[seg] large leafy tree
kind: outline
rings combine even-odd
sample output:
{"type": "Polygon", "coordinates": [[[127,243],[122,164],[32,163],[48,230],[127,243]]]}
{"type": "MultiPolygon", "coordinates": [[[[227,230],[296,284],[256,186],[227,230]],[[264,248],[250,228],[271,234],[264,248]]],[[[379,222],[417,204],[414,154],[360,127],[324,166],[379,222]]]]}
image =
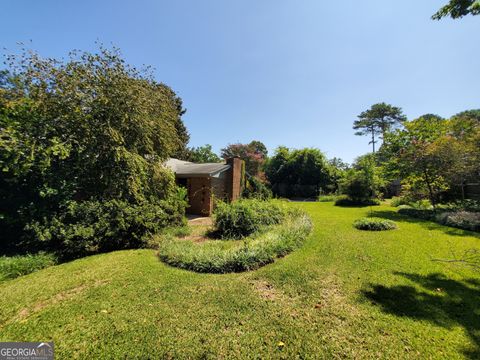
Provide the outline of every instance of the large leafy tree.
{"type": "Polygon", "coordinates": [[[221,157],[225,159],[232,157],[238,157],[245,161],[245,165],[246,171],[249,175],[259,177],[261,176],[262,168],[267,158],[268,152],[266,146],[261,142],[256,140],[252,140],[249,144],[240,144],[242,143],[230,144],[221,150],[221,157]]]}
{"type": "Polygon", "coordinates": [[[188,161],[199,163],[216,163],[221,161],[221,159],[218,155],[214,153],[210,144],[205,144],[207,145],[196,147],[189,148],[189,152],[187,158],[188,161]]]}
{"type": "Polygon", "coordinates": [[[311,197],[316,196],[322,191],[327,191],[332,184],[331,167],[325,156],[320,150],[312,148],[298,149],[291,150],[285,147],[278,147],[274,155],[269,160],[266,166],[266,176],[272,187],[273,192],[277,195],[282,196],[292,196],[311,197]]]}
{"type": "Polygon", "coordinates": [[[371,140],[368,144],[372,144],[372,150],[375,154],[375,145],[378,141],[375,139],[379,136],[384,137],[387,132],[401,124],[406,118],[402,112],[401,108],[384,103],[379,103],[371,106],[371,108],[363,112],[358,116],[358,120],[355,121],[353,125],[353,129],[356,130],[355,135],[364,136],[370,136],[371,140]]]}
{"type": "Polygon", "coordinates": [[[21,226],[23,221],[49,217],[70,202],[121,200],[130,204],[151,203],[172,197],[175,189],[173,175],[162,167],[162,162],[183,148],[188,137],[181,118],[184,111],[181,100],[171,88],[154,80],[149,71],[137,69],[126,64],[117,49],[100,48],[97,53],[72,52],[67,60],[44,59],[32,51],[6,57],[7,69],[0,76],[0,164],[2,171],[0,182],[0,219],[8,226],[15,222],[21,226]]]}
{"type": "Polygon", "coordinates": [[[454,19],[460,18],[467,15],[480,15],[480,0],[450,0],[448,4],[439,9],[431,18],[435,20],[439,20],[445,17],[449,16],[454,19]]]}
{"type": "Polygon", "coordinates": [[[454,186],[462,184],[464,180],[474,177],[478,168],[479,151],[478,142],[480,127],[468,127],[469,131],[460,130],[465,123],[465,119],[460,117],[454,117],[448,121],[438,116],[427,114],[415,120],[404,123],[404,128],[391,133],[386,136],[381,152],[382,158],[386,159],[385,166],[391,175],[402,179],[405,186],[413,192],[420,196],[424,192],[434,206],[438,203],[440,194],[450,189],[454,186]]]}
{"type": "Polygon", "coordinates": [[[341,192],[347,195],[352,200],[357,203],[367,203],[378,196],[379,191],[385,184],[382,174],[381,168],[377,164],[376,154],[368,154],[358,157],[355,161],[352,167],[348,169],[340,181],[340,188],[341,192]]]}

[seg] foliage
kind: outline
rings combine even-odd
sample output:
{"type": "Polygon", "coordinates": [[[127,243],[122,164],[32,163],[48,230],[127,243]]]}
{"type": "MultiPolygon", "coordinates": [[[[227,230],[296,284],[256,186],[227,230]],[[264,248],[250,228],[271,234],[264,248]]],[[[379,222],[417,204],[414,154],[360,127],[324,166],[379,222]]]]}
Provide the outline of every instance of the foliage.
{"type": "Polygon", "coordinates": [[[455,212],[445,212],[437,215],[436,220],[439,223],[444,225],[462,229],[467,230],[480,232],[480,213],[476,212],[457,211],[455,212]]]}
{"type": "Polygon", "coordinates": [[[467,199],[465,200],[458,201],[448,204],[451,209],[473,212],[480,212],[480,200],[467,199]]]}
{"type": "Polygon", "coordinates": [[[392,197],[392,199],[390,201],[390,205],[393,207],[397,207],[401,205],[407,205],[410,203],[403,197],[392,197]]]}
{"type": "Polygon", "coordinates": [[[437,116],[429,114],[415,120],[404,123],[404,129],[397,130],[386,135],[380,154],[385,163],[385,170],[392,177],[403,178],[404,191],[411,198],[417,198],[428,197],[435,207],[440,200],[441,195],[459,184],[463,184],[468,179],[478,179],[480,153],[478,145],[480,144],[480,123],[467,115],[458,114],[448,121],[437,116]]]}
{"type": "Polygon", "coordinates": [[[449,16],[454,19],[460,18],[469,14],[474,15],[480,15],[480,0],[450,0],[449,3],[444,6],[436,13],[432,17],[433,20],[439,20],[445,17],[449,16]]]}
{"type": "MultiPolygon", "coordinates": [[[[117,200],[127,208],[147,207],[154,203],[174,198],[176,190],[173,174],[161,165],[164,160],[183,149],[189,138],[180,116],[184,113],[181,99],[167,86],[155,81],[148,70],[139,70],[126,64],[116,49],[109,50],[101,47],[98,53],[72,52],[67,60],[44,59],[32,51],[7,58],[8,71],[2,73],[0,84],[0,166],[2,170],[0,181],[0,224],[8,241],[17,247],[19,239],[40,244],[40,239],[29,237],[39,235],[42,231],[24,232],[26,224],[51,224],[64,221],[63,210],[75,206],[75,217],[80,216],[78,212],[109,209],[92,204],[117,200]]],[[[96,224],[86,224],[87,219],[96,217],[87,216],[81,220],[83,226],[90,228],[96,224]]],[[[60,231],[52,231],[55,235],[63,237],[60,231]]],[[[109,218],[108,214],[96,215],[109,218]]]]}
{"type": "Polygon", "coordinates": [[[379,231],[392,230],[397,228],[396,223],[390,220],[386,219],[371,217],[365,217],[360,219],[355,220],[353,224],[355,228],[360,230],[375,231],[379,231]]]}
{"type": "Polygon", "coordinates": [[[321,202],[334,202],[340,199],[342,197],[339,195],[319,195],[318,197],[318,201],[321,202]]]}
{"type": "Polygon", "coordinates": [[[340,196],[335,202],[335,206],[347,207],[352,206],[354,207],[359,206],[373,206],[380,205],[380,200],[376,199],[374,199],[354,200],[348,197],[346,197],[340,196]]]}
{"type": "Polygon", "coordinates": [[[432,221],[435,220],[436,214],[434,210],[432,209],[427,209],[415,208],[408,206],[401,206],[398,211],[399,214],[415,218],[432,221]]]}
{"type": "Polygon", "coordinates": [[[242,198],[251,198],[263,200],[267,200],[272,198],[272,191],[261,181],[257,178],[252,176],[246,176],[245,180],[245,184],[243,187],[242,198]]]}
{"type": "Polygon", "coordinates": [[[331,171],[331,167],[327,161],[325,156],[320,150],[312,148],[293,150],[281,146],[277,148],[274,155],[268,161],[265,168],[267,179],[271,185],[273,193],[278,196],[285,197],[292,197],[296,196],[303,197],[312,197],[316,198],[322,191],[332,185],[331,171]]]}
{"type": "Polygon", "coordinates": [[[259,141],[254,140],[247,144],[240,144],[242,143],[230,144],[221,150],[221,157],[225,159],[233,157],[238,157],[245,161],[246,172],[251,176],[261,177],[261,173],[265,162],[267,158],[268,152],[266,147],[263,143],[259,141]]]}
{"type": "Polygon", "coordinates": [[[375,144],[377,143],[376,136],[381,135],[383,138],[387,132],[401,124],[407,118],[403,114],[401,108],[384,103],[379,103],[371,106],[370,109],[363,112],[358,116],[358,120],[354,121],[353,129],[357,130],[355,135],[363,136],[366,135],[371,136],[371,140],[368,144],[372,144],[373,149],[373,153],[375,153],[375,144]]]}
{"type": "Polygon", "coordinates": [[[181,225],[186,204],[183,200],[172,199],[167,201],[160,201],[156,203],[143,203],[137,206],[122,200],[70,202],[56,215],[43,220],[30,223],[26,227],[27,232],[32,234],[30,238],[34,240],[25,244],[28,248],[36,247],[42,242],[41,247],[57,252],[63,259],[70,259],[102,252],[123,249],[140,248],[146,246],[151,235],[155,234],[170,225],[181,225]]]}
{"type": "Polygon", "coordinates": [[[209,144],[205,144],[207,145],[196,147],[189,148],[189,152],[186,160],[196,163],[217,163],[221,162],[221,158],[216,154],[212,150],[212,146],[209,144]]]}
{"type": "Polygon", "coordinates": [[[43,253],[39,253],[37,254],[29,254],[9,257],[3,256],[0,257],[0,281],[11,279],[28,274],[33,272],[56,264],[56,258],[53,254],[43,253]]]}
{"type": "Polygon", "coordinates": [[[245,199],[229,203],[219,202],[214,211],[213,216],[216,235],[223,239],[241,239],[257,232],[267,226],[280,223],[286,217],[286,209],[277,202],[271,201],[264,201],[253,199],[245,199]]]}
{"type": "Polygon", "coordinates": [[[159,250],[158,254],[161,260],[170,265],[198,272],[219,273],[237,272],[254,270],[262,266],[272,263],[276,259],[284,256],[301,246],[311,231],[312,225],[310,218],[304,213],[300,211],[296,211],[288,216],[285,222],[271,228],[266,232],[247,239],[241,243],[231,246],[218,240],[197,244],[191,241],[177,240],[171,237],[160,240],[159,250]]]}
{"type": "Polygon", "coordinates": [[[341,193],[347,195],[348,199],[341,200],[337,202],[337,205],[344,205],[348,204],[350,199],[350,204],[370,204],[379,194],[380,188],[385,184],[381,175],[381,170],[377,167],[374,153],[357,158],[355,163],[352,169],[348,170],[340,183],[340,189],[341,193]]]}
{"type": "Polygon", "coordinates": [[[340,158],[335,157],[328,160],[329,166],[330,179],[331,183],[326,186],[326,189],[322,189],[323,192],[331,194],[334,193],[338,193],[340,188],[340,183],[342,179],[346,176],[346,174],[350,167],[348,163],[346,163],[340,158]]]}

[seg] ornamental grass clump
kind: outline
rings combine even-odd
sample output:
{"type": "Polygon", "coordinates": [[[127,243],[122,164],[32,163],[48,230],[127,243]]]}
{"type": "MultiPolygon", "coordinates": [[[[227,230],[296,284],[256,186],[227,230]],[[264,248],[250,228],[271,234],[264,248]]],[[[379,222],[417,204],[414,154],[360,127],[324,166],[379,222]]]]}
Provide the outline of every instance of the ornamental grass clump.
{"type": "Polygon", "coordinates": [[[380,218],[376,218],[370,217],[372,218],[363,218],[359,219],[354,222],[354,227],[360,230],[375,231],[379,231],[392,230],[397,228],[396,223],[390,220],[380,218]]]}

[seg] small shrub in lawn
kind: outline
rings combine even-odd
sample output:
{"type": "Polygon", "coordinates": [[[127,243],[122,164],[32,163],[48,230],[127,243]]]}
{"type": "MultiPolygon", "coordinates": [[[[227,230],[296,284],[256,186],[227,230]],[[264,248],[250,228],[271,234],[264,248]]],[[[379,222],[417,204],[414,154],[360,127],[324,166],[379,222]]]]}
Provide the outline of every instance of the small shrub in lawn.
{"type": "Polygon", "coordinates": [[[312,226],[310,218],[304,212],[296,211],[291,213],[282,224],[270,227],[267,231],[255,234],[241,241],[234,242],[230,241],[213,240],[198,244],[188,240],[182,240],[176,239],[172,236],[163,237],[159,241],[159,258],[168,265],[203,273],[226,273],[253,270],[273,262],[278,258],[286,255],[301,246],[310,233],[312,226]]]}
{"type": "Polygon", "coordinates": [[[363,218],[359,219],[354,222],[354,227],[360,230],[377,231],[393,230],[397,228],[395,222],[386,219],[370,217],[371,218],[363,218]]]}
{"type": "Polygon", "coordinates": [[[37,254],[30,254],[10,257],[4,256],[0,257],[0,281],[14,278],[28,274],[55,264],[57,260],[53,254],[45,253],[39,253],[37,254]]]}
{"type": "Polygon", "coordinates": [[[276,202],[272,201],[266,201],[251,199],[245,199],[230,203],[219,202],[214,212],[213,216],[216,235],[223,239],[240,239],[248,236],[258,231],[266,226],[278,224],[285,218],[286,212],[285,208],[276,202]]]}
{"type": "Polygon", "coordinates": [[[346,207],[351,206],[373,206],[380,205],[380,201],[378,199],[374,199],[356,200],[347,197],[343,197],[335,201],[335,206],[342,206],[346,207]]]}
{"type": "Polygon", "coordinates": [[[456,211],[458,212],[447,212],[439,214],[436,218],[436,221],[441,224],[461,229],[480,232],[480,213],[476,212],[456,211]]]}

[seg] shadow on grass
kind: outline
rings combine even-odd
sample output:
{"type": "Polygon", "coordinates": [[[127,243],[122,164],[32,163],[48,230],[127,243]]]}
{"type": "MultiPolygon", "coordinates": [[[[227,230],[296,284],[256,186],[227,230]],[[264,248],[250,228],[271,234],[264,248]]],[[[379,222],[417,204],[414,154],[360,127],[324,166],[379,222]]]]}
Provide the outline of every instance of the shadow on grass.
{"type": "Polygon", "coordinates": [[[406,278],[415,283],[416,287],[403,285],[387,287],[382,285],[371,285],[369,289],[363,291],[363,295],[374,304],[380,306],[383,311],[400,317],[407,317],[419,320],[428,321],[438,326],[450,329],[456,326],[462,326],[474,344],[473,348],[464,349],[465,356],[474,359],[480,359],[480,281],[474,278],[463,281],[458,281],[447,278],[441,274],[435,273],[424,276],[410,273],[397,272],[394,274],[406,278]]]}
{"type": "Polygon", "coordinates": [[[386,210],[373,210],[369,212],[368,217],[377,217],[392,220],[397,222],[401,222],[418,224],[424,228],[430,230],[439,230],[447,234],[457,236],[466,236],[475,237],[480,239],[480,234],[476,232],[455,228],[443,225],[427,220],[415,218],[397,213],[396,211],[386,210]]]}

